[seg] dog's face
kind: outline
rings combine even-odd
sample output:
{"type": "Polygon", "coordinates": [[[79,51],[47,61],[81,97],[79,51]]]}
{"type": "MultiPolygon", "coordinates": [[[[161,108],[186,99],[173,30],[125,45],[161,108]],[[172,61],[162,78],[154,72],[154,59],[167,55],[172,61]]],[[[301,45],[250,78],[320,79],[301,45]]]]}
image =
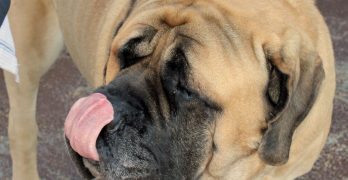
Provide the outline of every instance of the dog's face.
{"type": "MultiPolygon", "coordinates": [[[[320,63],[317,57],[295,51],[287,52],[291,48],[296,49],[299,42],[295,42],[296,48],[281,42],[287,40],[287,34],[279,38],[265,38],[273,35],[265,35],[255,36],[254,29],[247,29],[244,21],[248,17],[236,17],[220,4],[207,2],[193,3],[180,3],[150,2],[132,4],[129,13],[119,27],[111,48],[110,58],[106,71],[110,81],[95,91],[105,95],[112,104],[115,112],[113,121],[103,129],[97,141],[97,148],[100,158],[99,163],[85,159],[77,161],[83,172],[107,179],[191,179],[229,177],[229,171],[239,171],[240,177],[249,177],[242,175],[256,172],[266,164],[276,165],[285,163],[288,157],[292,134],[297,125],[303,120],[310,108],[323,75],[313,76],[322,73],[320,63]],[[301,96],[300,105],[291,105],[301,96]],[[296,56],[297,61],[287,60],[296,56]],[[87,166],[88,171],[82,166],[87,166]],[[312,59],[307,61],[302,59],[312,59]]],[[[259,23],[264,29],[259,33],[268,32],[266,24],[259,23]]],[[[76,154],[77,159],[82,159],[76,154]]]]}

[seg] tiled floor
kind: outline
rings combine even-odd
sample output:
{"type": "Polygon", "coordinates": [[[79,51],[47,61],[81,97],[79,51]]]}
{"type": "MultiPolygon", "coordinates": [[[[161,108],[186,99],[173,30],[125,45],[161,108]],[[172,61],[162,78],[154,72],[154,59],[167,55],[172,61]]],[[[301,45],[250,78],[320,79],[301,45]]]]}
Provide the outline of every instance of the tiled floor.
{"type": "MultiPolygon", "coordinates": [[[[53,180],[66,179],[80,179],[76,173],[65,150],[63,139],[63,123],[68,110],[72,104],[80,95],[86,91],[86,84],[78,72],[71,62],[68,54],[62,54],[60,58],[52,69],[42,80],[38,101],[38,108],[37,119],[40,131],[39,140],[39,168],[40,174],[43,179],[53,180]]],[[[332,126],[328,141],[320,157],[312,171],[299,179],[324,180],[335,180],[348,179],[348,58],[348,4],[347,0],[319,0],[318,3],[330,27],[335,48],[337,73],[337,89],[335,101],[333,126],[332,126]]],[[[2,74],[0,71],[0,180],[7,180],[11,175],[11,163],[8,149],[7,124],[7,120],[8,108],[7,97],[4,91],[4,84],[2,74]]]]}

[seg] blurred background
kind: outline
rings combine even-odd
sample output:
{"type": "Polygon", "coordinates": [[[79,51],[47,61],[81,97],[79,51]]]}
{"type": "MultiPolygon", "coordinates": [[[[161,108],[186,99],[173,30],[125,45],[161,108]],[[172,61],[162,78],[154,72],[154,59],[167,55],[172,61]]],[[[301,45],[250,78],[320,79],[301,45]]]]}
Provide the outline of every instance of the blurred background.
{"type": "MultiPolygon", "coordinates": [[[[42,179],[53,180],[81,179],[76,172],[66,151],[63,138],[63,126],[66,114],[73,103],[79,97],[88,91],[86,83],[72,63],[68,53],[63,52],[56,63],[48,73],[42,78],[38,100],[38,106],[37,119],[40,132],[39,137],[38,156],[39,172],[42,179]]],[[[329,26],[333,41],[336,59],[337,81],[337,86],[334,109],[333,122],[328,140],[325,147],[311,172],[297,179],[324,180],[339,180],[348,179],[348,0],[317,0],[317,3],[329,26]]],[[[11,178],[11,161],[8,146],[7,128],[8,124],[7,120],[9,111],[7,94],[6,94],[2,71],[0,69],[0,180],[6,180],[11,178]]]]}

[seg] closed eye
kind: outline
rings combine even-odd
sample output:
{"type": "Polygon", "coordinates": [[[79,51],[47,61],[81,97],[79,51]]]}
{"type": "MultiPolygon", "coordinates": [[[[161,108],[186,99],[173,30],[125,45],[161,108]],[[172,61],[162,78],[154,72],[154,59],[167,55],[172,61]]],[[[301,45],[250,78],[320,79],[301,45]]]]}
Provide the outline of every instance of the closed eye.
{"type": "Polygon", "coordinates": [[[191,88],[188,82],[190,71],[189,72],[190,67],[186,57],[182,49],[179,48],[175,49],[172,57],[167,63],[162,74],[161,79],[164,91],[167,97],[171,109],[176,110],[176,108],[184,103],[190,103],[188,104],[197,103],[202,103],[209,107],[216,109],[219,109],[216,104],[210,101],[207,97],[203,96],[198,92],[191,88]]]}
{"type": "Polygon", "coordinates": [[[120,67],[122,69],[124,69],[133,65],[140,61],[145,56],[142,56],[136,52],[136,46],[141,43],[144,39],[144,37],[137,37],[128,41],[119,51],[118,56],[120,67]]]}
{"type": "Polygon", "coordinates": [[[136,37],[134,37],[128,40],[125,44],[121,46],[118,52],[117,56],[119,60],[120,68],[123,69],[127,68],[135,64],[140,62],[152,54],[155,46],[156,42],[154,41],[157,30],[153,28],[149,27],[148,27],[143,30],[142,29],[142,34],[136,37]]]}

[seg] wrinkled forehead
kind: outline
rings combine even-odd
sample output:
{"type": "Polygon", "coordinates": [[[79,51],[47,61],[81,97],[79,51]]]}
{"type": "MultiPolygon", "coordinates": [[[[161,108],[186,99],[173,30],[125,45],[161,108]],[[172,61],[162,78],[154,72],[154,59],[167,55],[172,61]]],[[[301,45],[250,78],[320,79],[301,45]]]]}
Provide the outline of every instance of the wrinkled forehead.
{"type": "MultiPolygon", "coordinates": [[[[211,96],[222,99],[234,89],[230,85],[234,85],[236,92],[242,86],[244,82],[250,83],[254,88],[261,89],[265,84],[267,75],[263,65],[264,57],[255,55],[255,48],[251,42],[252,38],[248,36],[248,29],[243,29],[239,17],[234,17],[232,12],[225,8],[220,4],[210,1],[135,1],[128,11],[129,11],[126,19],[118,24],[119,28],[112,45],[111,54],[114,54],[114,61],[117,68],[117,54],[120,48],[131,39],[137,37],[142,36],[147,33],[155,33],[158,40],[150,46],[155,46],[152,60],[158,60],[171,53],[166,53],[167,49],[171,50],[178,47],[183,49],[190,65],[190,72],[196,89],[200,89],[206,93],[211,93],[211,96]]],[[[114,73],[111,78],[115,77],[116,73],[114,73]]]]}
{"type": "Polygon", "coordinates": [[[219,29],[224,29],[223,24],[229,24],[231,30],[232,24],[225,18],[230,14],[225,14],[228,10],[220,7],[222,6],[212,1],[177,1],[134,1],[134,3],[129,5],[127,15],[125,19],[119,22],[117,32],[116,32],[118,36],[127,37],[128,34],[136,29],[140,26],[150,26],[160,31],[161,30],[166,31],[174,29],[179,29],[179,33],[184,33],[190,37],[199,36],[195,39],[203,39],[207,36],[202,36],[202,34],[207,34],[212,31],[212,28],[219,29]]]}

